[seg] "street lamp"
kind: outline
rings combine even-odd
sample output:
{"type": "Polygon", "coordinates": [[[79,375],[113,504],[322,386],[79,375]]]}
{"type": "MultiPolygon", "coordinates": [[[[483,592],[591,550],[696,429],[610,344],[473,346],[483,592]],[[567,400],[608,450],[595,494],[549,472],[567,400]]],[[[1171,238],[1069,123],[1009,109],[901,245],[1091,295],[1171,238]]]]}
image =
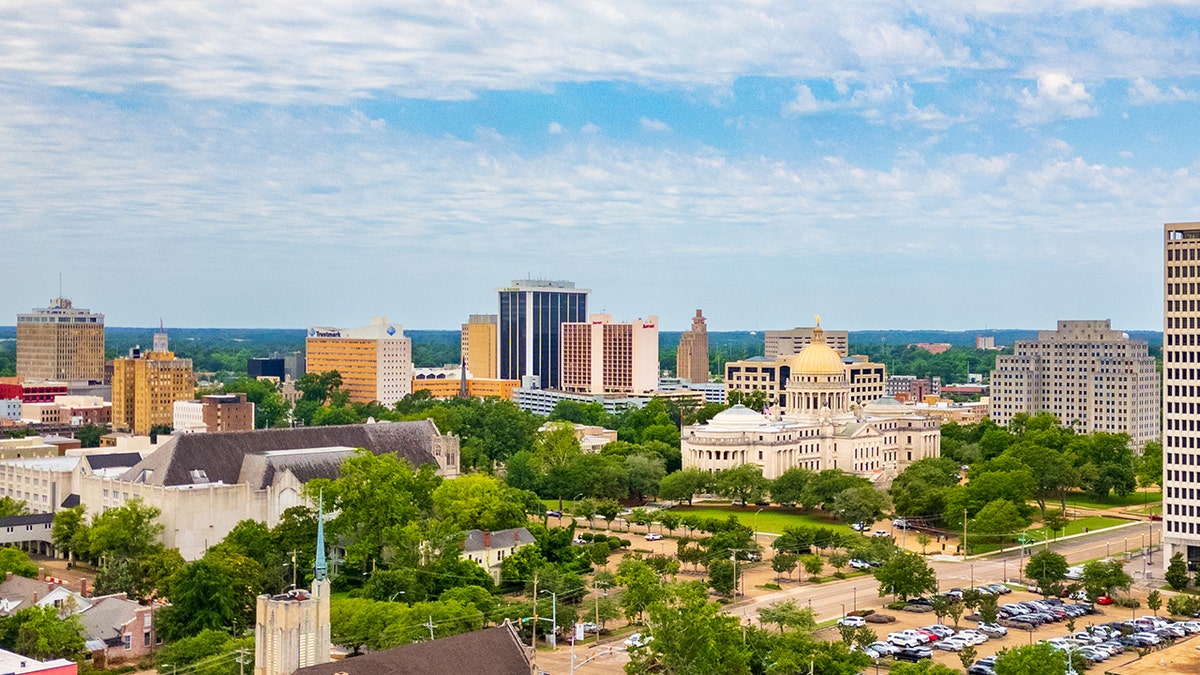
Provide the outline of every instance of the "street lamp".
{"type": "Polygon", "coordinates": [[[843,619],[844,618],[846,617],[845,607],[844,609],[844,603],[840,603],[841,605],[843,619]]]}
{"type": "Polygon", "coordinates": [[[854,611],[857,611],[856,592],[856,587],[852,587],[853,599],[853,607],[854,611]]]}
{"type": "Polygon", "coordinates": [[[764,508],[760,508],[755,512],[753,521],[754,539],[755,546],[757,547],[758,543],[758,539],[757,518],[759,514],[764,508]]]}
{"type": "MultiPolygon", "coordinates": [[[[552,628],[550,632],[551,642],[552,649],[557,647],[557,621],[556,619],[557,597],[555,592],[543,589],[540,593],[547,593],[551,595],[552,599],[552,628]]],[[[536,605],[536,597],[535,599],[535,607],[536,605]]]]}

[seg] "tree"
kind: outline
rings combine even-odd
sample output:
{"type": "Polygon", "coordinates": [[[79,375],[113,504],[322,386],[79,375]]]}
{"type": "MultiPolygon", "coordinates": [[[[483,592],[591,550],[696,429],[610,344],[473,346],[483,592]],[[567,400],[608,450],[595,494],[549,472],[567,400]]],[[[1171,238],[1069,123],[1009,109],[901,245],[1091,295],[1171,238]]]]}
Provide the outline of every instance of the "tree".
{"type": "Polygon", "coordinates": [[[975,661],[978,656],[978,653],[974,646],[969,645],[960,650],[958,655],[964,671],[968,670],[975,661]]]}
{"type": "Polygon", "coordinates": [[[996,623],[998,618],[998,598],[994,595],[985,595],[980,598],[978,612],[984,623],[996,623]]]}
{"type": "Polygon", "coordinates": [[[708,489],[710,482],[710,475],[706,472],[696,469],[689,469],[674,472],[663,477],[660,483],[658,496],[662,499],[677,502],[686,500],[690,508],[695,496],[704,492],[708,489]]]}
{"type": "Polygon", "coordinates": [[[1004,499],[995,499],[978,511],[970,526],[976,536],[975,541],[982,539],[986,541],[1002,541],[1026,526],[1028,522],[1021,514],[1018,508],[1014,503],[1004,499]]]}
{"type": "Polygon", "coordinates": [[[161,512],[158,508],[145,505],[140,499],[134,498],[119,507],[110,508],[95,516],[89,530],[89,550],[93,557],[116,561],[125,560],[141,560],[161,548],[160,538],[163,527],[157,520],[161,512]]]}
{"type": "Polygon", "coordinates": [[[607,524],[607,529],[611,531],[611,527],[612,523],[621,512],[622,508],[618,502],[614,500],[605,500],[597,503],[597,513],[605,519],[607,524]]]}
{"type": "Polygon", "coordinates": [[[1101,560],[1085,563],[1080,581],[1090,597],[1094,599],[1104,595],[1110,595],[1116,589],[1128,589],[1134,580],[1125,572],[1121,563],[1117,561],[1105,561],[1101,560]]]}
{"type": "Polygon", "coordinates": [[[83,504],[56,512],[52,526],[52,542],[57,550],[67,555],[71,559],[80,555],[87,556],[90,548],[87,539],[88,527],[85,521],[85,510],[83,504]]]}
{"type": "Polygon", "coordinates": [[[158,611],[158,631],[166,641],[197,635],[205,629],[228,631],[234,626],[238,609],[233,579],[217,565],[201,557],[178,572],[170,582],[170,605],[158,611]]]}
{"type": "Polygon", "coordinates": [[[960,620],[964,612],[965,606],[964,602],[956,602],[952,600],[949,605],[947,612],[948,616],[952,619],[956,630],[958,629],[960,620]]]}
{"type": "Polygon", "coordinates": [[[661,579],[655,571],[643,560],[633,557],[628,557],[618,565],[615,581],[624,587],[620,599],[620,603],[627,619],[632,622],[635,618],[640,619],[646,608],[663,597],[665,592],[661,579]]]}
{"type": "Polygon", "coordinates": [[[242,393],[246,395],[246,400],[255,404],[255,413],[254,428],[260,429],[285,426],[287,415],[290,407],[279,392],[279,387],[277,383],[270,381],[247,377],[241,377],[224,386],[224,392],[229,393],[242,393]]]}
{"type": "Polygon", "coordinates": [[[605,541],[593,543],[589,549],[589,556],[593,564],[606,568],[608,558],[611,552],[609,544],[605,541]]]}
{"type": "Polygon", "coordinates": [[[709,563],[708,567],[709,579],[708,584],[716,593],[724,597],[731,597],[734,593],[736,586],[734,563],[722,557],[709,563]]]}
{"type": "Polygon", "coordinates": [[[1189,582],[1189,577],[1185,561],[1181,552],[1176,552],[1171,556],[1165,576],[1165,579],[1172,589],[1176,591],[1181,591],[1185,589],[1189,582]]]}
{"type": "Polygon", "coordinates": [[[845,523],[874,523],[889,505],[887,496],[872,487],[856,487],[844,490],[836,495],[833,501],[833,510],[845,523]]]}
{"type": "Polygon", "coordinates": [[[1068,567],[1065,557],[1055,552],[1048,550],[1042,550],[1031,556],[1025,567],[1025,575],[1034,580],[1044,596],[1049,597],[1057,594],[1056,591],[1065,579],[1068,567]]]}
{"type": "Polygon", "coordinates": [[[815,576],[819,575],[823,567],[822,559],[816,555],[807,555],[809,556],[804,556],[803,563],[805,570],[808,573],[810,581],[815,576]]]}
{"type": "Polygon", "coordinates": [[[1147,607],[1151,609],[1157,617],[1157,612],[1162,606],[1162,597],[1159,590],[1155,589],[1148,594],[1147,601],[1147,607]]]}
{"type": "Polygon", "coordinates": [[[60,658],[75,660],[85,653],[85,641],[83,635],[83,628],[77,616],[72,615],[60,618],[58,609],[52,606],[30,607],[19,611],[10,618],[5,632],[13,632],[16,636],[12,648],[22,655],[41,660],[60,658]]]}
{"type": "Polygon", "coordinates": [[[959,483],[958,464],[946,457],[922,459],[912,463],[894,479],[890,491],[897,514],[908,516],[934,516],[943,513],[946,492],[959,483]]]}
{"type": "Polygon", "coordinates": [[[669,675],[686,675],[696,673],[721,673],[727,675],[749,675],[752,656],[749,647],[742,642],[742,633],[738,618],[722,613],[719,605],[708,601],[702,587],[695,584],[685,584],[673,588],[670,593],[649,607],[650,622],[654,627],[654,640],[643,648],[632,650],[626,672],[632,675],[664,674],[669,675]]]}
{"type": "Polygon", "coordinates": [[[926,555],[927,546],[933,541],[931,536],[924,532],[918,532],[915,539],[922,549],[922,555],[926,555]]]}
{"type": "Polygon", "coordinates": [[[784,632],[786,627],[791,627],[804,632],[811,632],[815,629],[817,624],[814,613],[810,607],[800,608],[794,600],[784,600],[759,609],[758,613],[761,623],[778,625],[780,634],[784,632]]]}
{"type": "Polygon", "coordinates": [[[957,604],[950,596],[942,595],[934,595],[930,601],[932,611],[940,623],[950,614],[952,605],[957,604]]]}
{"type": "Polygon", "coordinates": [[[791,573],[795,570],[799,561],[799,557],[797,554],[780,552],[773,557],[771,563],[772,569],[778,574],[785,574],[790,578],[791,573]]]}
{"type": "Polygon", "coordinates": [[[636,524],[645,526],[648,534],[650,531],[651,517],[649,512],[644,508],[633,508],[630,513],[629,520],[636,524]]]}
{"type": "Polygon", "coordinates": [[[668,510],[660,510],[654,513],[657,519],[660,524],[661,528],[666,530],[669,536],[680,526],[681,520],[681,515],[668,510]]]}
{"type": "Polygon", "coordinates": [[[640,501],[649,496],[655,496],[660,490],[661,482],[666,474],[664,460],[658,457],[650,457],[640,454],[631,454],[625,460],[626,479],[628,486],[628,491],[631,498],[640,501]]]}
{"type": "Polygon", "coordinates": [[[0,578],[7,573],[34,579],[38,579],[38,566],[30,560],[28,553],[17,548],[8,546],[0,548],[0,578]]]}
{"type": "Polygon", "coordinates": [[[1057,650],[1051,645],[1047,643],[1036,643],[1036,644],[1001,650],[994,667],[997,675],[1061,675],[1067,670],[1067,658],[1065,653],[1057,650]]]}
{"type": "Polygon", "coordinates": [[[594,527],[594,518],[597,514],[597,503],[591,499],[583,499],[576,502],[574,506],[574,515],[588,519],[589,527],[594,527]]]}
{"type": "Polygon", "coordinates": [[[75,438],[79,440],[82,448],[95,448],[100,446],[100,441],[102,437],[110,432],[109,427],[89,423],[78,428],[75,433],[75,438]]]}
{"type": "Polygon", "coordinates": [[[760,499],[770,486],[770,481],[763,477],[761,468],[758,464],[748,463],[719,472],[716,477],[716,484],[717,490],[721,495],[748,505],[760,499]]]}
{"type": "Polygon", "coordinates": [[[1136,476],[1139,485],[1145,489],[1155,485],[1161,485],[1163,473],[1163,451],[1161,443],[1151,441],[1144,444],[1141,455],[1136,461],[1136,476]]]}
{"type": "Polygon", "coordinates": [[[1050,531],[1048,536],[1053,537],[1058,532],[1064,530],[1069,522],[1062,509],[1056,509],[1045,512],[1043,518],[1043,525],[1050,531]]]}
{"type": "Polygon", "coordinates": [[[433,491],[432,497],[435,517],[462,530],[477,529],[487,531],[498,531],[522,526],[527,520],[527,514],[515,490],[494,477],[484,474],[471,474],[444,481],[433,491]]]}
{"type": "Polygon", "coordinates": [[[849,561],[849,556],[840,552],[833,552],[828,557],[829,563],[833,566],[839,575],[841,572],[841,568],[847,565],[849,561]]]}
{"type": "Polygon", "coordinates": [[[890,593],[898,596],[901,601],[906,601],[909,597],[937,591],[937,582],[936,575],[923,558],[913,553],[902,552],[895,555],[874,570],[874,575],[879,583],[879,596],[882,597],[890,593]]]}
{"type": "Polygon", "coordinates": [[[877,640],[877,636],[873,630],[866,626],[854,626],[842,625],[837,627],[843,642],[848,646],[855,646],[860,649],[872,643],[877,640]]]}
{"type": "Polygon", "coordinates": [[[810,479],[816,475],[814,471],[798,467],[794,467],[782,473],[772,482],[770,492],[772,500],[777,503],[790,504],[799,503],[805,487],[810,479]]]}

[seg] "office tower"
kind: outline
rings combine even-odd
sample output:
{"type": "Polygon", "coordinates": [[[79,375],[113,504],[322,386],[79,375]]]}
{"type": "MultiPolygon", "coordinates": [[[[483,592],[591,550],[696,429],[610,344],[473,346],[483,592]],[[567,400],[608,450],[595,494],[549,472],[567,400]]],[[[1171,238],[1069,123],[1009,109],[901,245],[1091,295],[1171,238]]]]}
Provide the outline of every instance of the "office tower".
{"type": "Polygon", "coordinates": [[[566,392],[594,394],[629,394],[649,392],[658,389],[658,323],[656,315],[628,323],[613,323],[610,314],[593,314],[587,322],[565,322],[561,328],[561,389],[566,392]]]}
{"type": "Polygon", "coordinates": [[[376,401],[386,406],[392,405],[412,392],[413,369],[411,339],[404,337],[402,325],[388,323],[387,317],[374,317],[368,326],[350,329],[315,327],[309,328],[306,343],[306,370],[318,374],[336,370],[341,376],[342,388],[349,393],[351,401],[364,403],[376,401]]]}
{"type": "Polygon", "coordinates": [[[561,355],[560,350],[561,324],[568,322],[583,322],[587,320],[587,306],[588,290],[575,288],[574,282],[526,279],[513,281],[509,287],[499,289],[498,369],[500,379],[521,380],[526,377],[533,377],[540,388],[557,389],[560,384],[561,355]]]}
{"type": "Polygon", "coordinates": [[[154,426],[174,427],[174,402],[191,400],[195,392],[192,359],[178,358],[168,350],[165,336],[160,340],[157,335],[155,342],[163,350],[144,352],[138,347],[131,349],[128,357],[115,359],[113,363],[113,424],[116,430],[129,431],[138,435],[148,435],[154,426]]]}
{"type": "Polygon", "coordinates": [[[251,358],[247,360],[247,375],[251,378],[257,379],[265,377],[274,379],[279,382],[283,382],[287,379],[285,362],[284,358],[251,358]]]}
{"type": "Polygon", "coordinates": [[[701,309],[697,309],[693,318],[690,330],[682,334],[677,350],[676,359],[676,376],[686,383],[707,383],[709,379],[709,368],[708,339],[706,321],[701,309]]]}
{"type": "Polygon", "coordinates": [[[55,298],[50,307],[34,309],[32,313],[17,315],[17,356],[16,373],[18,377],[27,380],[49,380],[69,382],[93,381],[102,382],[104,378],[105,354],[104,315],[73,307],[69,298],[55,298]]]}
{"type": "Polygon", "coordinates": [[[498,344],[498,315],[471,314],[467,323],[461,325],[461,352],[464,363],[472,379],[496,379],[498,370],[497,366],[498,344]]]}
{"type": "Polygon", "coordinates": [[[1196,306],[1200,296],[1197,286],[1200,279],[1200,222],[1166,224],[1164,230],[1164,270],[1163,421],[1163,563],[1177,552],[1182,553],[1191,570],[1200,567],[1200,425],[1200,322],[1200,311],[1196,306]]]}
{"type": "MultiPolygon", "coordinates": [[[[769,330],[764,332],[764,356],[770,359],[799,353],[806,346],[813,343],[816,327],[797,327],[790,330],[769,330]]],[[[836,351],[843,357],[848,356],[848,331],[824,331],[825,343],[836,351]]]]}
{"type": "Polygon", "coordinates": [[[1061,423],[1081,432],[1127,433],[1137,446],[1160,437],[1160,389],[1155,359],[1149,354],[1147,341],[1131,340],[1127,334],[1112,329],[1110,320],[1059,321],[1056,331],[1039,331],[1037,340],[1016,340],[1013,355],[998,356],[991,378],[990,418],[999,425],[1007,425],[1016,413],[1036,414],[1042,411],[1052,412],[1061,423]]]}

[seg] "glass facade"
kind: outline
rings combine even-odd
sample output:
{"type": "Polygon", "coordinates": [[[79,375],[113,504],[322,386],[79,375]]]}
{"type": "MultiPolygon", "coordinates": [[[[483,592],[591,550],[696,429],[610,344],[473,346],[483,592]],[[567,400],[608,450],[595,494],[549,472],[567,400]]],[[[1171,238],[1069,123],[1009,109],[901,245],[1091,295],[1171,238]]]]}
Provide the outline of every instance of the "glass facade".
{"type": "Polygon", "coordinates": [[[541,388],[553,389],[560,387],[561,324],[565,322],[581,322],[587,320],[587,290],[575,289],[569,282],[536,282],[514,282],[513,286],[499,291],[499,310],[498,361],[500,378],[518,380],[525,376],[537,376],[541,388]]]}

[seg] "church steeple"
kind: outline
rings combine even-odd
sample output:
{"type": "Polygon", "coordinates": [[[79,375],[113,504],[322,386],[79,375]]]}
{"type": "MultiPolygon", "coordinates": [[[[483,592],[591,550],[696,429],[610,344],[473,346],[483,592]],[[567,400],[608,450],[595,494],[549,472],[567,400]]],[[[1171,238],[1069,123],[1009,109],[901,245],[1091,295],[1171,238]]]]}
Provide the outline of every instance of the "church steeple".
{"type": "Polygon", "coordinates": [[[323,491],[319,497],[317,539],[314,581],[322,581],[327,579],[327,568],[325,548],[323,508],[323,491]]]}

